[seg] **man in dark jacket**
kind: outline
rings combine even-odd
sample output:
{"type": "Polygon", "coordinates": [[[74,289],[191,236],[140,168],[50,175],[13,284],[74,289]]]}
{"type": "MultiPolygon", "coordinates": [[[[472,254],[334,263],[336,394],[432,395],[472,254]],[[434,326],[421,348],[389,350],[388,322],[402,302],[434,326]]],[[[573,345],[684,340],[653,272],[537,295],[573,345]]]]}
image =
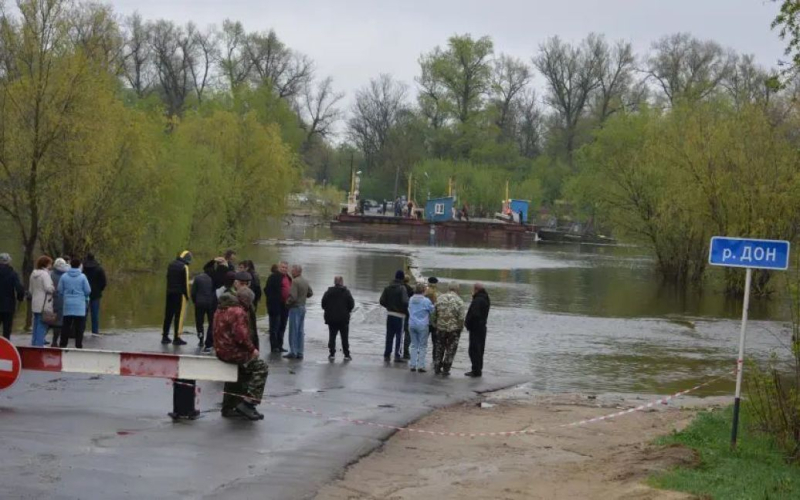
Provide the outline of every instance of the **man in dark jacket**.
{"type": "Polygon", "coordinates": [[[476,283],[473,290],[473,298],[468,310],[465,321],[465,326],[469,333],[469,355],[473,369],[465,374],[467,377],[482,377],[482,372],[484,351],[487,332],[487,323],[490,306],[490,300],[487,292],[482,284],[476,283]]]}
{"type": "Polygon", "coordinates": [[[197,332],[200,347],[204,347],[203,352],[210,353],[213,346],[213,323],[214,315],[217,305],[216,290],[214,289],[212,276],[214,271],[215,263],[213,260],[204,265],[204,272],[195,277],[192,283],[191,290],[191,299],[195,306],[195,316],[197,332]],[[204,320],[208,318],[208,326],[207,331],[204,331],[204,320]]]}
{"type": "Polygon", "coordinates": [[[0,255],[0,322],[2,325],[2,336],[10,340],[15,310],[18,302],[22,302],[25,296],[25,291],[18,275],[11,265],[11,256],[5,252],[0,255]]]}
{"type": "Polygon", "coordinates": [[[107,285],[106,275],[104,270],[92,253],[88,253],[83,263],[83,272],[87,279],[91,288],[90,301],[91,325],[91,333],[95,335],[99,334],[99,326],[100,304],[103,292],[107,285]]]}
{"type": "Polygon", "coordinates": [[[189,298],[189,272],[188,267],[192,260],[192,254],[187,250],[181,253],[178,258],[169,264],[167,271],[166,303],[162,339],[161,344],[186,345],[185,341],[180,338],[182,332],[184,315],[186,307],[186,302],[189,298]],[[169,334],[170,326],[174,322],[174,340],[170,340],[169,334]]]}
{"type": "Polygon", "coordinates": [[[402,270],[398,270],[395,275],[395,280],[388,286],[384,289],[380,299],[380,305],[387,309],[387,314],[386,340],[384,354],[384,360],[389,362],[392,352],[392,345],[394,342],[395,362],[404,362],[401,353],[401,345],[405,318],[409,299],[408,294],[403,282],[405,275],[402,270]]]}
{"type": "Polygon", "coordinates": [[[289,311],[286,303],[288,299],[292,281],[288,274],[288,263],[281,261],[272,272],[266,283],[264,290],[266,298],[267,310],[269,318],[270,345],[272,353],[288,352],[283,348],[285,332],[288,324],[288,317],[289,311]]]}
{"type": "MultiPolygon", "coordinates": [[[[406,316],[404,323],[403,357],[406,360],[410,360],[410,347],[411,339],[409,323],[409,312],[407,307],[405,312],[406,316]]],[[[411,287],[410,282],[410,276],[406,275],[404,278],[403,283],[409,299],[414,296],[414,288],[411,287]]]]}
{"type": "Polygon", "coordinates": [[[334,286],[329,288],[322,297],[321,305],[324,311],[324,319],[329,329],[329,360],[335,359],[337,333],[341,334],[341,342],[345,360],[350,362],[351,358],[349,344],[349,327],[350,315],[355,306],[354,300],[349,290],[344,286],[343,277],[337,275],[334,280],[334,286]]]}

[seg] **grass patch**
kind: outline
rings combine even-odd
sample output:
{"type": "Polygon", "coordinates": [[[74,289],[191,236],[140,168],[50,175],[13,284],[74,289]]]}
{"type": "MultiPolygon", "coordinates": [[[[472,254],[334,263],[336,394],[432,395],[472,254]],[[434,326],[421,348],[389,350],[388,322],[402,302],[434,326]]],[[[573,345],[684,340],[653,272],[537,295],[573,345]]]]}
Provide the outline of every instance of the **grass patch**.
{"type": "Polygon", "coordinates": [[[681,445],[697,450],[701,463],[696,468],[679,468],[651,477],[648,482],[654,487],[690,493],[704,498],[723,499],[800,499],[800,465],[786,463],[783,453],[774,443],[770,437],[752,428],[752,420],[744,405],[740,423],[737,451],[730,450],[730,436],[732,421],[732,407],[722,410],[701,412],[686,429],[658,439],[656,445],[681,445]]]}

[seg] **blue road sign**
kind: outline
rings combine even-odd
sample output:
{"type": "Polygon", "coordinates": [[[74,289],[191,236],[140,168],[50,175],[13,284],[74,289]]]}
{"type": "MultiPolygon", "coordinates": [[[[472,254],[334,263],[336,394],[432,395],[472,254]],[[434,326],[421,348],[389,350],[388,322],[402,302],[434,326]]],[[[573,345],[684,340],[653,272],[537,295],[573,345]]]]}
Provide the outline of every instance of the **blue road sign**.
{"type": "Polygon", "coordinates": [[[709,255],[709,264],[719,266],[747,268],[781,270],[788,269],[789,261],[790,243],[786,241],[720,237],[712,237],[709,255]]]}

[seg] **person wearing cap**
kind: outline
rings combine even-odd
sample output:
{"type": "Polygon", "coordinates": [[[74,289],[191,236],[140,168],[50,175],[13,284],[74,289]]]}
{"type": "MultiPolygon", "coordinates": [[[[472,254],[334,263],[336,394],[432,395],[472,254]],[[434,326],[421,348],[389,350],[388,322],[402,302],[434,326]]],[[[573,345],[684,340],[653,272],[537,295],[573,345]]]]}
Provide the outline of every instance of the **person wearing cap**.
{"type": "Polygon", "coordinates": [[[293,264],[291,272],[293,278],[287,305],[289,309],[289,342],[290,346],[289,353],[284,357],[288,359],[295,359],[302,360],[304,356],[304,323],[306,312],[306,305],[307,299],[313,296],[313,291],[307,280],[302,276],[303,270],[302,266],[293,264]]]}
{"type": "Polygon", "coordinates": [[[224,362],[238,365],[238,381],[225,383],[221,413],[226,418],[241,416],[253,421],[262,420],[263,416],[255,407],[261,402],[268,373],[268,366],[259,356],[259,351],[252,341],[249,329],[249,312],[252,308],[253,292],[247,287],[242,287],[234,294],[225,293],[220,299],[219,307],[214,317],[214,347],[217,358],[224,362]]]}
{"type": "Polygon", "coordinates": [[[10,339],[13,325],[14,314],[16,310],[17,304],[22,302],[25,296],[25,291],[18,275],[11,265],[12,259],[8,253],[0,253],[0,323],[2,323],[2,334],[4,338],[10,339]]]}
{"type": "MultiPolygon", "coordinates": [[[[257,328],[257,320],[254,300],[252,300],[247,308],[248,310],[249,325],[251,336],[251,340],[257,349],[260,349],[260,343],[257,328]]],[[[239,271],[234,274],[233,293],[236,294],[241,290],[246,288],[251,290],[251,282],[252,278],[251,274],[245,271],[239,271]]]]}
{"type": "Polygon", "coordinates": [[[449,376],[452,363],[456,354],[461,333],[463,329],[466,310],[466,306],[458,294],[460,286],[456,283],[449,283],[448,292],[440,296],[435,305],[435,310],[432,316],[437,329],[439,348],[434,359],[434,373],[449,376]]]}
{"type": "Polygon", "coordinates": [[[186,345],[187,342],[180,338],[182,332],[184,315],[189,295],[189,271],[188,267],[192,261],[192,254],[186,249],[168,266],[167,275],[166,299],[162,338],[161,344],[172,344],[177,346],[186,345]],[[174,321],[174,339],[170,340],[169,334],[170,326],[174,321]]]}
{"type": "Polygon", "coordinates": [[[392,352],[392,346],[394,343],[394,358],[395,362],[404,362],[401,351],[401,346],[405,319],[409,300],[408,293],[404,285],[405,274],[402,270],[398,270],[395,274],[395,278],[393,282],[384,289],[380,298],[380,305],[387,310],[386,337],[384,355],[384,360],[389,362],[392,352]]]}
{"type": "Polygon", "coordinates": [[[64,258],[57,258],[54,263],[53,268],[50,274],[56,291],[54,294],[53,309],[57,316],[56,322],[51,325],[53,331],[53,335],[51,343],[51,347],[58,347],[63,324],[63,294],[58,291],[59,283],[61,279],[69,270],[70,266],[64,258]]]}

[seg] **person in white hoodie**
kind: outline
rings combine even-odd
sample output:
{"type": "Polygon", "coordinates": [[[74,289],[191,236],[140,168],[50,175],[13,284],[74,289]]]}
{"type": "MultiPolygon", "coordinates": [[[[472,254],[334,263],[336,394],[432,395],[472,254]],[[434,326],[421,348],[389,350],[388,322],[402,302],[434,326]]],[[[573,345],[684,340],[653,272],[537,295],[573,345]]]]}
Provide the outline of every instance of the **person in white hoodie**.
{"type": "Polygon", "coordinates": [[[54,285],[50,273],[50,269],[53,262],[49,256],[43,255],[36,262],[35,269],[30,276],[29,290],[31,297],[31,309],[33,313],[32,338],[31,345],[41,347],[45,346],[45,339],[48,328],[48,325],[42,321],[42,313],[46,310],[52,310],[53,304],[53,295],[55,291],[54,285]]]}

